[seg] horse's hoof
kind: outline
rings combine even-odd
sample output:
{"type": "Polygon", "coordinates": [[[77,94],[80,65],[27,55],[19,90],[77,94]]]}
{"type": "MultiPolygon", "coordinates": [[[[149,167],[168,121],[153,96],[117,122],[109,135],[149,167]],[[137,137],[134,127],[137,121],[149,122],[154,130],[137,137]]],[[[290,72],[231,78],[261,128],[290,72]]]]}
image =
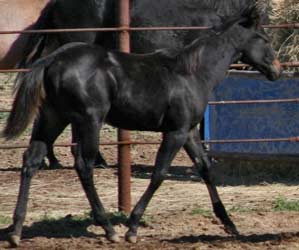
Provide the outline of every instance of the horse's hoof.
{"type": "Polygon", "coordinates": [[[97,168],[104,169],[108,168],[108,165],[105,163],[99,163],[97,164],[96,162],[94,168],[97,168]]]}
{"type": "Polygon", "coordinates": [[[44,159],[41,164],[40,169],[43,170],[48,169],[48,166],[46,162],[45,161],[44,159]]]}
{"type": "Polygon", "coordinates": [[[136,243],[137,241],[137,235],[130,232],[127,232],[125,236],[126,241],[130,243],[136,243]]]}
{"type": "Polygon", "coordinates": [[[110,235],[112,236],[107,236],[108,240],[114,243],[119,243],[120,242],[120,238],[119,238],[118,234],[114,233],[116,234],[110,235]]]}
{"type": "Polygon", "coordinates": [[[48,168],[52,170],[58,169],[62,169],[63,167],[63,165],[58,162],[54,162],[56,163],[51,163],[48,168]]]}
{"type": "Polygon", "coordinates": [[[8,240],[12,248],[13,247],[18,247],[20,243],[20,236],[13,234],[9,234],[8,240]]]}

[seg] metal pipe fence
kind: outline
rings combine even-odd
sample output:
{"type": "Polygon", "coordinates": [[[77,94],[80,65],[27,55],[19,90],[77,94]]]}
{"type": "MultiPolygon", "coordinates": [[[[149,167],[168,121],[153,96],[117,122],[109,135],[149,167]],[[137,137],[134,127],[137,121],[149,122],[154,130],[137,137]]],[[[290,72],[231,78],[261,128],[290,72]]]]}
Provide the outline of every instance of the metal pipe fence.
{"type": "MultiPolygon", "coordinates": [[[[130,27],[128,14],[129,0],[119,0],[120,4],[123,6],[122,11],[120,14],[122,22],[120,23],[120,27],[100,28],[87,28],[65,29],[52,29],[30,30],[14,30],[0,31],[0,35],[19,34],[46,33],[79,32],[119,32],[125,37],[123,43],[128,43],[128,36],[129,32],[150,31],[184,30],[206,30],[212,28],[207,26],[177,27],[130,27]]],[[[130,207],[130,198],[122,195],[130,193],[127,186],[130,181],[128,174],[130,174],[128,166],[130,159],[128,155],[130,145],[142,145],[159,144],[161,141],[136,141],[130,140],[130,137],[124,136],[118,136],[121,141],[111,142],[103,142],[99,145],[118,145],[120,150],[123,150],[122,156],[119,155],[119,160],[125,167],[127,169],[125,173],[120,173],[126,179],[122,179],[123,177],[119,176],[119,182],[124,184],[119,184],[119,208],[129,213],[130,207]]],[[[202,143],[210,144],[217,143],[242,143],[271,142],[299,142],[299,136],[293,136],[295,137],[281,138],[247,139],[212,140],[203,140],[202,143]]],[[[292,102],[299,103],[299,98],[293,98],[291,99],[262,100],[220,101],[212,101],[208,103],[212,105],[243,104],[256,104],[279,103],[292,102]]],[[[289,24],[263,25],[264,28],[279,29],[299,29],[299,23],[289,24]]],[[[27,148],[29,144],[2,144],[0,147],[3,150],[8,149],[27,148]]],[[[26,72],[31,69],[0,69],[0,73],[11,73],[26,72]]],[[[299,67],[299,62],[286,62],[282,63],[282,67],[299,67]]],[[[242,64],[232,64],[230,68],[241,69],[247,68],[250,65],[242,64]]],[[[61,143],[53,145],[56,147],[69,147],[76,144],[70,143],[61,143]]],[[[128,45],[123,45],[122,50],[128,52],[129,48],[128,45]]],[[[0,112],[10,112],[10,109],[0,109],[0,112]]]]}
{"type": "MultiPolygon", "coordinates": [[[[195,26],[173,27],[129,27],[129,25],[121,25],[120,27],[104,28],[80,28],[58,29],[25,30],[14,30],[0,31],[0,35],[13,34],[21,34],[44,33],[52,33],[75,32],[121,32],[156,31],[179,30],[206,30],[212,28],[208,26],[195,26]]],[[[246,104],[258,104],[281,103],[299,103],[299,98],[292,98],[290,99],[259,100],[242,100],[234,101],[236,100],[224,101],[210,101],[209,104],[211,105],[246,104]]],[[[279,24],[261,25],[265,28],[288,29],[299,29],[299,23],[293,23],[291,24],[279,24]]],[[[139,144],[156,144],[159,142],[152,143],[131,141],[126,141],[125,143],[119,142],[114,142],[104,143],[100,145],[116,145],[139,144]]],[[[0,73],[13,73],[26,72],[30,71],[30,69],[0,69],[0,73]]],[[[299,62],[285,62],[281,63],[281,67],[299,67],[299,62]]],[[[232,64],[230,69],[243,69],[248,67],[251,65],[243,64],[232,64]]],[[[231,140],[212,140],[208,141],[202,141],[208,143],[231,143],[231,140]]],[[[233,140],[234,143],[241,142],[253,142],[252,139],[242,139],[238,140],[233,140]]],[[[261,140],[266,141],[285,141],[281,138],[263,139],[261,140]]],[[[15,147],[6,145],[0,148],[1,149],[9,149],[15,147]]],[[[0,109],[0,112],[10,112],[10,109],[0,109]]],[[[70,146],[73,144],[61,144],[56,146],[61,146],[63,145],[70,146]]],[[[288,139],[290,138],[285,138],[286,141],[295,141],[288,139]]],[[[14,146],[17,148],[20,148],[19,144],[14,146]]],[[[21,148],[25,148],[28,146],[22,145],[21,148]]],[[[260,142],[257,138],[255,142],[260,142]]]]}

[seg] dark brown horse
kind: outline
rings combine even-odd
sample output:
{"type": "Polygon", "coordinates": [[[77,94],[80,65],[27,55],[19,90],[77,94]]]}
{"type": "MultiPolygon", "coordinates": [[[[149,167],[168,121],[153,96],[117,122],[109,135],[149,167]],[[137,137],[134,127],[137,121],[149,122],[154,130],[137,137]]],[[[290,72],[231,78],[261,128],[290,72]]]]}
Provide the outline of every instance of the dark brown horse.
{"type": "MultiPolygon", "coordinates": [[[[117,26],[117,0],[27,0],[21,1],[13,0],[8,2],[0,1],[0,10],[2,14],[0,20],[0,30],[46,29],[65,28],[104,27],[117,26]]],[[[220,24],[226,17],[238,12],[243,8],[259,3],[256,8],[259,18],[263,20],[267,19],[267,15],[264,11],[264,0],[187,0],[173,1],[170,5],[168,0],[153,1],[149,0],[131,0],[131,26],[186,26],[203,25],[207,26],[220,24]]],[[[84,32],[77,33],[4,35],[1,36],[0,53],[0,68],[23,67],[30,67],[29,64],[41,57],[48,54],[65,43],[78,41],[101,45],[106,48],[116,48],[116,34],[108,32],[84,32]]],[[[205,31],[150,31],[132,33],[131,38],[132,51],[143,53],[166,47],[181,48],[196,38],[204,35],[205,31]]],[[[48,156],[51,168],[61,167],[54,153],[51,143],[48,150],[48,156]]],[[[100,152],[97,157],[96,165],[107,166],[100,152]]]]}
{"type": "MultiPolygon", "coordinates": [[[[61,28],[106,27],[117,26],[117,0],[21,0],[11,0],[9,1],[0,1],[0,30],[13,30],[61,28]]],[[[261,7],[257,7],[261,19],[267,19],[267,15],[264,9],[267,4],[267,0],[187,0],[173,1],[170,5],[168,0],[155,1],[147,0],[131,0],[131,8],[132,26],[177,26],[208,25],[219,20],[213,19],[207,20],[202,14],[205,9],[210,9],[214,10],[221,16],[227,16],[239,11],[239,10],[256,2],[261,7]]],[[[47,54],[65,43],[79,41],[99,44],[107,48],[115,47],[114,38],[115,36],[110,33],[104,33],[89,32],[85,33],[75,33],[27,35],[12,34],[8,35],[1,35],[0,52],[0,69],[11,68],[20,62],[31,61],[47,54]],[[39,45],[41,50],[35,50],[39,45]]],[[[199,36],[198,32],[192,31],[168,31],[166,32],[141,32],[132,34],[132,49],[136,52],[144,52],[165,47],[181,47],[199,36]]]]}
{"type": "MultiPolygon", "coordinates": [[[[168,0],[153,1],[151,0],[131,0],[131,26],[204,26],[219,25],[229,16],[239,12],[244,8],[258,3],[255,8],[260,21],[267,19],[267,15],[261,6],[265,6],[264,0],[188,0],[172,1],[170,5],[168,0]]],[[[117,17],[116,13],[118,8],[116,0],[51,0],[42,12],[42,14],[33,27],[35,29],[71,28],[79,27],[112,27],[118,25],[117,17]]],[[[70,42],[75,42],[79,41],[94,44],[98,44],[108,49],[116,49],[116,34],[109,32],[85,32],[79,33],[41,34],[31,35],[24,52],[24,56],[19,65],[24,67],[38,58],[49,53],[63,44],[70,42]]],[[[205,35],[206,31],[181,31],[176,30],[172,31],[155,31],[133,32],[131,35],[131,45],[132,51],[142,53],[148,52],[158,49],[167,47],[176,48],[181,48],[195,39],[205,35]]],[[[60,165],[53,152],[52,144],[48,148],[48,156],[51,168],[56,168],[60,165]]],[[[106,164],[100,153],[97,157],[96,165],[106,166],[106,164]]]]}
{"type": "Polygon", "coordinates": [[[93,177],[93,168],[99,142],[99,131],[105,122],[121,129],[156,131],[162,132],[163,138],[156,158],[155,169],[148,187],[132,212],[128,223],[129,229],[125,238],[130,242],[136,242],[139,222],[148,204],[156,191],[162,183],[173,159],[180,148],[184,148],[194,163],[207,186],[215,213],[224,225],[227,232],[238,234],[237,229],[229,217],[210,177],[209,171],[211,164],[202,147],[199,133],[196,127],[203,117],[209,95],[217,84],[224,79],[232,61],[238,58],[256,68],[271,80],[277,79],[281,74],[280,63],[276,60],[268,39],[258,27],[253,18],[253,12],[245,11],[242,16],[229,19],[220,26],[215,27],[205,38],[200,38],[181,49],[164,49],[148,54],[129,54],[106,50],[99,46],[82,43],[69,43],[48,56],[35,62],[32,66],[32,71],[19,75],[13,108],[4,131],[4,136],[8,139],[20,135],[35,116],[39,113],[29,147],[24,154],[20,188],[10,239],[11,245],[18,245],[22,231],[22,227],[25,217],[31,179],[41,165],[44,158],[48,153],[48,145],[53,142],[69,123],[75,131],[77,145],[73,150],[75,158],[75,167],[91,207],[95,223],[102,226],[108,239],[116,243],[119,239],[106,214],[94,186],[93,177]]]}

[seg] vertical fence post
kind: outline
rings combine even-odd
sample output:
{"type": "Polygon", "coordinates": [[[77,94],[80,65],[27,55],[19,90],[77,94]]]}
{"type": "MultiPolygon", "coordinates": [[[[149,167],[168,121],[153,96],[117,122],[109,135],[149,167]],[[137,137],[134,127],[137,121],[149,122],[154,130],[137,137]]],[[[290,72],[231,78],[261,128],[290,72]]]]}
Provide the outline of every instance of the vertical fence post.
{"type": "MultiPolygon", "coordinates": [[[[126,213],[130,213],[131,207],[131,166],[130,145],[119,145],[118,148],[118,194],[119,210],[126,213]]],[[[118,8],[119,12],[119,27],[129,27],[130,23],[129,6],[130,0],[119,0],[119,4],[118,8]]],[[[130,52],[130,36],[128,31],[122,31],[119,35],[119,49],[124,52],[130,52]]],[[[130,141],[130,135],[129,131],[125,130],[118,130],[118,141],[130,141]]]]}

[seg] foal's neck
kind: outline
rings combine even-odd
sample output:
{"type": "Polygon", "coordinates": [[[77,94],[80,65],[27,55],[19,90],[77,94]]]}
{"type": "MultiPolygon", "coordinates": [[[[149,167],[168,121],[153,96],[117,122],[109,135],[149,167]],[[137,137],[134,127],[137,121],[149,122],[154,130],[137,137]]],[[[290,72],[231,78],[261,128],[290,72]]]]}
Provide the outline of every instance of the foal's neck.
{"type": "Polygon", "coordinates": [[[236,25],[219,35],[217,34],[213,35],[206,39],[200,39],[196,40],[190,45],[185,47],[179,57],[179,69],[186,74],[194,75],[202,80],[205,80],[209,84],[209,88],[213,88],[221,81],[225,78],[226,73],[229,68],[232,61],[240,51],[247,39],[248,35],[244,34],[244,29],[242,33],[241,27],[236,25]]]}

